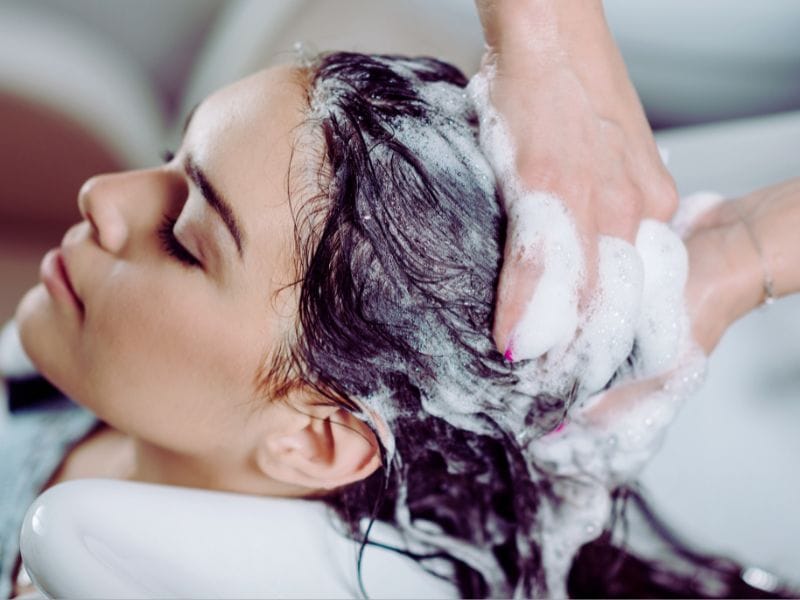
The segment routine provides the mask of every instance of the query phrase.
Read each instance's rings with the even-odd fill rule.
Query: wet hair
[[[297,227],[299,319],[296,333],[266,373],[272,385],[284,390],[300,380],[370,424],[382,446],[383,467],[367,479],[334,492],[326,498],[352,536],[369,544],[369,524],[377,519],[392,524],[406,540],[406,552],[428,570],[453,582],[466,597],[545,596],[548,592],[541,554],[539,512],[542,501],[556,502],[547,477],[526,456],[520,429],[535,437],[554,429],[562,420],[573,398],[569,388],[559,395],[532,395],[525,389],[524,365],[510,364],[496,351],[491,334],[495,290],[502,259],[504,217],[495,180],[477,144],[477,118],[465,93],[466,77],[455,67],[431,58],[335,53],[320,56],[307,67],[308,119],[303,125],[320,147],[321,157],[313,170],[301,169],[290,192]],[[572,595],[748,595],[744,588],[718,587],[715,594],[695,580],[699,568],[716,582],[728,576],[727,564],[686,559],[695,569],[690,573],[637,558],[623,548],[613,533],[631,499],[642,498],[633,488],[620,488],[615,494],[613,527],[582,549],[575,560],[568,584]],[[670,537],[670,548],[682,547]]]

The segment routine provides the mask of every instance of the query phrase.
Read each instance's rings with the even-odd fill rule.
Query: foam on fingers
[[[571,398],[565,426],[544,437],[529,439],[525,407],[509,406],[505,425],[517,436],[533,469],[548,480],[552,493],[540,507],[541,548],[549,595],[566,597],[566,578],[573,558],[580,546],[598,536],[609,521],[612,489],[634,476],[655,451],[680,405],[700,384],[706,361],[693,342],[684,297],[688,268],[687,251],[678,233],[663,223],[647,219],[640,224],[635,246],[623,240],[604,236],[598,237],[598,284],[586,311],[579,313],[578,303],[588,270],[578,229],[565,202],[550,192],[526,189],[516,169],[514,145],[505,121],[491,103],[491,92],[495,71],[490,64],[471,79],[468,89],[479,118],[480,143],[501,188],[511,246],[509,255],[538,262],[543,273],[510,338],[521,389],[531,396]],[[682,204],[675,221],[678,232],[684,234],[699,215],[719,201],[719,196],[708,194],[697,199],[689,213]],[[620,389],[635,390],[619,403]],[[597,419],[598,412],[609,418]]]
[[[542,272],[532,296],[527,303],[520,320],[511,332],[510,343],[515,361],[538,357],[558,346],[566,344],[572,339],[578,326],[578,307],[580,288],[585,279],[583,253],[575,226],[561,201],[551,194],[537,192],[506,199],[508,222],[512,256],[532,260],[542,265]]]
[[[526,189],[516,172],[514,147],[505,121],[494,108],[490,100],[493,69],[490,67],[472,78],[467,89],[478,113],[480,144],[501,186],[503,202],[508,221],[507,229],[511,246],[510,255],[522,259],[535,257],[543,272],[531,298],[526,305],[521,318],[512,331],[510,338],[511,355],[515,361],[536,358],[567,343],[573,338],[578,325],[578,307],[580,291],[585,282],[586,270],[584,255],[578,230],[563,201],[550,192]]]

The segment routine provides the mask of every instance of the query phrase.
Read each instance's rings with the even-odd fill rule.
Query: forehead
[[[253,146],[253,150],[291,141],[292,131],[302,120],[306,107],[304,84],[299,71],[292,66],[279,66],[258,72],[235,82],[211,94],[199,104],[191,120],[187,136],[198,142],[215,142],[235,141]]]
[[[281,66],[262,71],[234,83],[212,94],[197,107],[185,136],[184,146],[220,193],[227,199],[252,246],[248,262],[267,261],[266,267],[275,267],[276,257],[285,253],[289,232],[294,231],[287,181],[290,163],[298,160],[292,157],[298,127],[304,120],[307,109],[302,77],[295,67]]]
[[[277,183],[276,174],[287,172],[296,129],[303,119],[306,107],[305,94],[295,67],[282,66],[262,71],[234,83],[212,94],[197,107],[184,140],[197,162],[209,170],[217,171],[218,179],[224,179],[230,196],[252,188],[248,175],[270,175],[269,182]]]

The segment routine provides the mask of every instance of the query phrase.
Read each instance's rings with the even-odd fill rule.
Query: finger
[[[629,355],[632,349],[639,312],[644,279],[644,270],[641,258],[633,245],[621,239],[601,236],[598,246],[598,283],[590,305],[586,310],[586,317],[583,321],[581,331],[573,347],[581,357],[581,385],[591,393],[603,388]]]
[[[656,377],[648,379],[629,381],[603,392],[596,394],[589,399],[584,407],[579,408],[575,417],[587,424],[594,427],[604,427],[613,425],[632,412],[638,405],[642,405],[650,397],[661,391],[665,377]]]
[[[497,292],[493,333],[494,340],[497,347],[507,360],[511,361],[515,359],[514,350],[510,342],[513,329],[522,318],[530,300],[533,296],[542,274],[542,266],[540,261],[527,259],[517,253],[515,257],[511,244],[507,243],[504,256],[503,267],[500,275]]]
[[[690,334],[684,311],[684,290],[688,272],[688,263],[686,248],[679,237],[665,224],[652,220],[644,220],[637,239],[636,248],[641,257],[646,275],[642,292],[641,313],[637,324],[636,335],[639,369],[645,376],[661,373],[676,366],[680,353],[684,351]]]
[[[507,209],[507,237],[505,253],[507,260],[501,273],[501,286],[497,308],[495,334],[502,344],[498,347],[508,359],[517,360],[536,358],[558,345],[568,343],[577,329],[579,294],[585,279],[585,259],[577,228],[563,203],[551,194],[537,192],[520,198]],[[537,269],[530,269],[531,264],[539,265]]]
[[[642,191],[642,218],[648,218],[666,222],[672,219],[679,205],[679,196],[675,182],[668,170],[663,165],[652,162],[656,169],[647,169],[638,180]]]
[[[641,221],[644,215],[644,195],[638,187],[631,185],[626,185],[603,193],[594,197],[594,203],[597,208],[596,227],[598,234],[621,239],[634,245]]]
[[[573,338],[578,326],[578,291],[577,286],[558,265],[545,263],[543,270],[532,296],[528,299],[520,318],[513,327],[509,342],[511,360],[523,360],[537,358],[553,350],[567,345]]]

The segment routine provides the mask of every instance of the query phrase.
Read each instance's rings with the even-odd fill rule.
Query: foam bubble
[[[582,384],[583,388],[594,391],[602,388],[631,352],[635,335],[635,326],[639,317],[644,274],[644,265],[636,248],[624,240],[601,235],[599,242],[598,284],[595,297],[583,319],[580,337],[576,344],[576,351],[586,357],[583,367]]]
[[[549,592],[554,597],[566,596],[566,578],[574,555],[583,544],[599,536],[610,517],[611,490],[635,476],[659,446],[666,429],[682,403],[701,384],[706,358],[692,341],[683,293],[688,273],[688,254],[678,234],[662,222],[643,220],[634,246],[622,240],[600,236],[598,250],[598,283],[595,296],[584,314],[577,314],[578,293],[585,280],[585,265],[577,231],[563,202],[552,194],[526,189],[514,167],[514,149],[504,121],[491,104],[490,93],[494,73],[491,66],[474,77],[467,88],[480,118],[480,143],[502,187],[514,255],[535,260],[544,274],[514,334],[514,359],[541,357],[518,367],[526,394],[562,394],[571,389],[575,399],[564,429],[530,441],[525,449],[534,473],[549,480],[553,494],[544,498],[539,514],[542,554]],[[526,424],[509,418],[506,423],[519,439],[526,439]],[[679,212],[684,222],[689,223],[715,199],[708,195],[689,218]]]
[[[698,218],[725,199],[720,193],[709,191],[702,191],[689,195],[682,199],[671,223],[673,229],[682,239],[687,235]]]
[[[578,326],[578,307],[580,287],[584,280],[584,266],[583,255],[577,231],[562,202],[551,194],[539,192],[519,194],[515,197],[506,196],[506,203],[512,260],[528,261],[541,266],[542,272],[533,296],[528,303],[518,324],[512,341],[515,360],[538,357],[556,347],[564,345],[571,341]]]
[[[683,293],[688,273],[688,257],[685,246],[677,235],[666,225],[656,221],[648,220],[642,222],[637,236],[636,247],[644,262],[645,279],[642,294],[642,314],[636,326],[636,335],[643,376],[655,375],[674,367],[690,326],[684,304]]]

